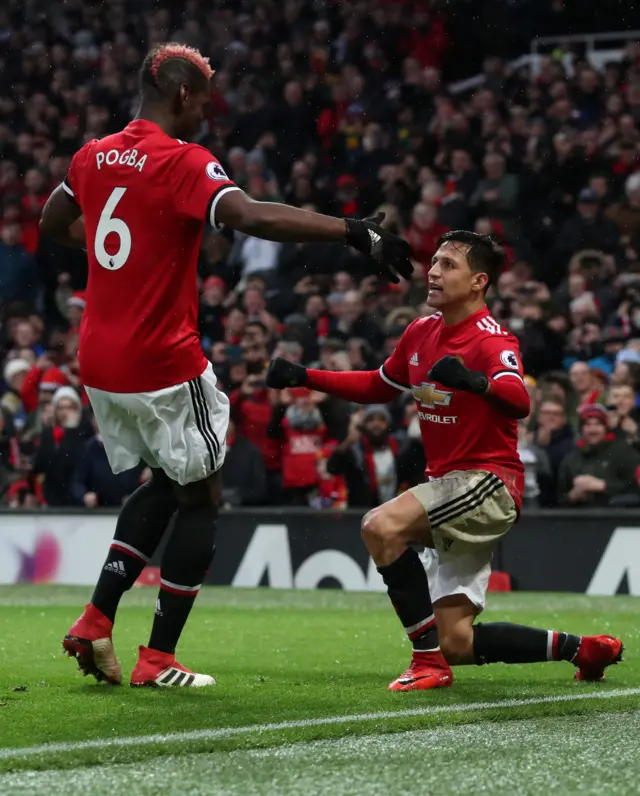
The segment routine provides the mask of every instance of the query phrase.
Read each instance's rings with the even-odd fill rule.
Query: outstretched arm
[[[394,282],[399,282],[398,274],[406,279],[410,278],[413,268],[410,259],[412,251],[408,243],[380,226],[384,218],[384,212],[367,219],[337,218],[278,203],[254,201],[241,190],[234,188],[220,193],[214,209],[215,217],[212,221],[216,226],[222,225],[256,237],[278,242],[341,242],[352,246],[362,253],[371,257],[377,265],[380,272]]]
[[[389,402],[397,396],[398,389],[385,382],[379,371],[328,371],[309,369],[281,358],[277,358],[270,363],[266,378],[267,386],[279,390],[303,386],[321,392],[350,401],[364,404]]]
[[[325,215],[274,202],[259,202],[253,200],[241,190],[232,190],[221,196],[215,211],[215,222],[249,235],[273,241],[290,242],[347,242],[347,227],[344,219]]]
[[[307,386],[311,388],[345,400],[363,404],[387,403],[397,398],[398,390],[383,380],[379,370],[371,371],[328,371],[307,369]]]

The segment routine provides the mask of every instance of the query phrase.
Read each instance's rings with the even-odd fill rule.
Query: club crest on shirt
[[[220,164],[212,161],[207,164],[206,169],[206,173],[209,178],[214,181],[224,181],[229,180],[224,170]]]
[[[442,407],[449,406],[451,402],[452,393],[447,391],[437,389],[435,384],[422,382],[419,386],[412,386],[411,389],[414,399],[423,407],[433,409],[437,407]]]

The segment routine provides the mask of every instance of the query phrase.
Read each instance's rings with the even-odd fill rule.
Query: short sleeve
[[[174,201],[177,212],[192,219],[207,221],[215,228],[219,226],[215,220],[215,212],[218,201],[227,192],[240,189],[228,177],[221,165],[207,149],[197,145],[184,145],[184,151],[177,160],[173,172]]]
[[[85,144],[81,149],[76,152],[72,158],[67,174],[62,183],[62,187],[69,198],[81,206],[81,173],[86,163],[86,160],[98,139],[93,139]]]
[[[402,391],[410,389],[410,383],[407,353],[407,339],[411,324],[404,332],[392,354],[386,360],[380,368],[380,374],[383,380],[388,384]]]
[[[484,338],[482,346],[482,355],[483,365],[482,370],[487,377],[496,380],[507,378],[515,378],[524,384],[524,372],[518,342],[513,336],[506,339],[495,336]]]

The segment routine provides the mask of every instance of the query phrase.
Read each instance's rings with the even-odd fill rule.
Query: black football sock
[[[158,546],[173,514],[177,508],[177,501],[172,490],[167,488],[166,484],[152,476],[149,480],[138,488],[125,502],[117,520],[115,535],[91,600],[96,608],[113,621],[122,595],[132,587]]]
[[[377,568],[387,588],[389,597],[407,634],[412,642],[414,651],[424,651],[437,649],[439,645],[438,632],[432,605],[427,577],[418,555],[414,549],[408,548],[397,560],[388,565]]]
[[[477,665],[496,662],[511,663],[525,663],[558,660],[571,661],[577,653],[581,640],[578,636],[509,623],[479,623],[474,626],[474,652]]]
[[[213,557],[216,528],[217,510],[212,506],[180,506],[176,514],[173,528],[163,555],[161,566],[161,583],[149,645],[152,649],[173,654]]]

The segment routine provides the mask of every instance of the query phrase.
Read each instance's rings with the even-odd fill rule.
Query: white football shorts
[[[201,375],[191,381],[152,392],[138,393],[113,393],[90,387],[86,388],[99,428],[111,468],[116,474],[132,468],[142,461],[152,468],[162,469],[168,477],[182,485],[201,480],[222,467],[226,450],[226,437],[230,411],[228,397],[218,389],[216,377],[210,362]]]
[[[494,474],[482,470],[453,471],[409,490],[422,504],[428,516],[435,549],[424,548],[421,558],[429,581],[432,603],[447,596],[463,594],[481,611],[485,605],[493,551],[498,541],[517,522],[517,510],[513,499],[503,482]]]

